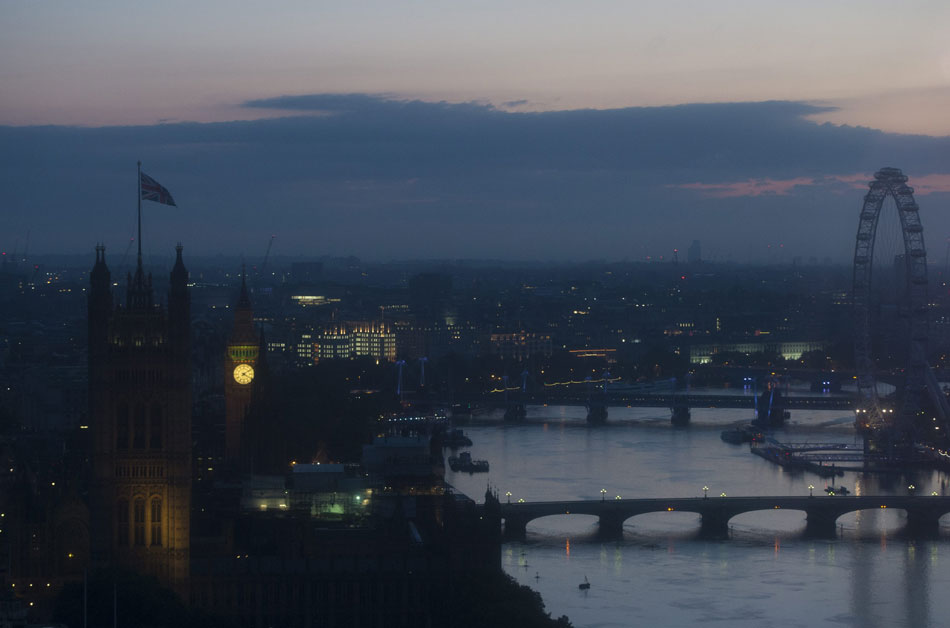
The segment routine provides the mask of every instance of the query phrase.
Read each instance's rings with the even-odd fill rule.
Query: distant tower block
[[[690,246],[687,253],[687,258],[689,263],[699,263],[702,261],[701,256],[701,245],[699,240],[694,240]]]

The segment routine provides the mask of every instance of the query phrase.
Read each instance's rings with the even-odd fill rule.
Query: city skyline
[[[431,0],[254,4],[173,0],[145,7],[109,0],[83,5],[54,1],[0,5],[0,461],[0,625],[315,626],[551,627],[653,625],[935,626],[949,614],[950,412],[950,59],[950,5],[937,2],[647,2],[530,0],[462,5]]]

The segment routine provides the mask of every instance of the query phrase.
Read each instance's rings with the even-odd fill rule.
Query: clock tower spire
[[[225,385],[225,461],[231,468],[238,465],[241,453],[247,410],[251,402],[252,386],[260,356],[260,340],[253,323],[253,310],[246,283],[246,271],[242,265],[242,278],[240,292],[235,311],[234,323],[227,347],[224,363]]]

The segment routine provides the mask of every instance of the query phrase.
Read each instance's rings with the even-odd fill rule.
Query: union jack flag
[[[177,206],[168,190],[153,179],[144,173],[141,173],[140,190],[142,200],[149,200],[172,206]]]

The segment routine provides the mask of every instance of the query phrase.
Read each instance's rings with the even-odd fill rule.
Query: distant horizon
[[[455,265],[459,266],[499,264],[509,266],[546,266],[627,265],[659,266],[666,265],[690,269],[704,266],[783,267],[851,267],[852,260],[837,260],[830,258],[802,258],[797,265],[791,258],[784,261],[758,261],[701,259],[699,263],[687,261],[685,254],[676,262],[672,258],[656,259],[612,259],[606,258],[572,259],[463,258],[402,258],[378,259],[355,256],[322,255],[301,253],[294,255],[287,254],[271,255],[268,260],[268,266],[301,262],[345,261],[356,258],[360,263],[372,265]],[[253,259],[237,254],[213,253],[190,253],[188,246],[183,244],[183,256],[187,266],[190,260],[200,263],[219,262],[235,263],[239,270],[242,262],[250,269],[261,265],[263,258]],[[95,244],[89,252],[53,253],[31,253],[27,264],[57,261],[68,261],[72,263],[81,263],[87,258],[95,259]],[[174,248],[167,254],[143,254],[143,266],[155,263],[173,265],[175,258]],[[106,248],[106,263],[111,267],[123,256]],[[125,265],[135,265],[135,253],[130,253]],[[12,261],[12,253],[6,252],[8,263],[23,264]],[[928,266],[935,266],[938,262],[934,259],[928,259]]]
[[[950,215],[940,210],[950,203],[950,138],[912,136],[816,122],[809,118],[824,109],[800,102],[769,101],[515,114],[486,105],[396,100],[365,94],[319,94],[302,97],[281,97],[247,103],[306,115],[243,122],[171,124],[130,127],[0,127],[0,183],[6,192],[0,215],[0,250],[29,249],[45,253],[76,249],[76,239],[106,243],[110,251],[123,251],[135,233],[135,163],[171,191],[179,207],[142,203],[145,253],[191,239],[222,254],[263,253],[274,234],[273,254],[349,256],[378,260],[398,259],[629,260],[668,258],[700,238],[704,258],[759,263],[812,257],[845,260],[852,254],[861,201],[874,172],[884,166],[898,166],[908,174],[920,203],[925,240],[941,243],[950,232]]]

